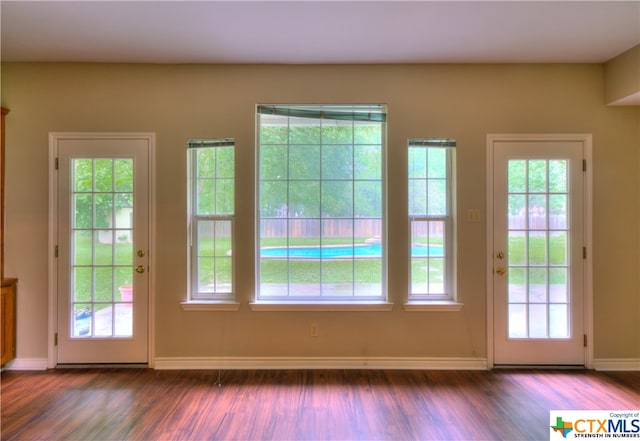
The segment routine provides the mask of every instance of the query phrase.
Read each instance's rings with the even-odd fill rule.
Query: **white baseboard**
[[[158,370],[201,369],[305,369],[380,369],[455,370],[487,370],[487,360],[483,358],[435,358],[413,357],[299,357],[159,357],[154,359],[154,369]]]
[[[606,359],[594,359],[593,364],[594,369],[598,371],[640,371],[640,358],[608,358]]]
[[[158,370],[171,370],[216,369],[220,368],[231,369],[407,369],[430,370],[484,370],[488,369],[487,359],[483,358],[448,358],[426,357],[269,357],[159,357],[154,360],[154,368]],[[598,371],[640,371],[640,358],[603,358],[593,360],[593,368]],[[44,358],[18,358],[8,362],[2,370],[46,370],[48,366],[48,359]]]
[[[48,367],[48,358],[16,358],[5,365],[3,369],[6,370],[23,370],[21,371],[32,370],[36,371],[39,370],[46,370]]]

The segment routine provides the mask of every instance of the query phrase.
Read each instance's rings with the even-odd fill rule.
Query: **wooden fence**
[[[261,238],[290,236],[291,237],[337,237],[373,237],[382,235],[382,221],[378,219],[265,219],[261,220]],[[567,220],[565,215],[533,216],[516,215],[508,217],[508,229],[513,230],[523,230],[527,229],[538,230],[567,230]],[[443,235],[444,227],[444,221],[414,221],[411,226],[413,237],[423,237],[427,235],[431,237]]]
[[[283,237],[288,235],[291,237],[353,237],[369,237],[380,236],[382,233],[382,223],[381,219],[263,219],[261,222],[261,237],[265,238],[274,237]]]

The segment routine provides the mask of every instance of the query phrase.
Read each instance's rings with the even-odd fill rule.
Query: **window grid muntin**
[[[214,298],[219,299],[224,299],[231,298],[234,292],[233,287],[234,274],[233,255],[233,239],[234,219],[230,216],[198,216],[193,218],[192,226],[192,232],[193,242],[191,248],[191,260],[194,267],[192,273],[191,287],[192,299],[198,299],[202,300]],[[203,255],[200,251],[200,245],[202,241],[199,236],[200,230],[200,225],[205,222],[211,222],[213,225],[213,253],[210,255]],[[221,224],[228,224],[230,246],[226,255],[217,254],[216,252],[218,239],[216,227]],[[213,277],[212,290],[205,290],[201,289],[201,281],[205,274],[201,262],[205,259],[212,259],[213,271],[211,275]],[[216,270],[222,265],[221,260],[229,259],[229,263],[231,268],[230,275],[230,280],[228,283],[220,282],[219,279],[225,277]],[[228,285],[228,290],[223,287]]]
[[[291,126],[292,120],[298,121],[303,118],[282,116],[286,121],[286,144],[283,139],[272,143],[263,143],[261,138],[263,114],[258,113],[257,118],[258,132],[257,155],[257,207],[259,215],[257,225],[257,242],[256,299],[261,300],[273,300],[277,301],[304,300],[338,301],[343,300],[384,300],[386,296],[385,253],[383,244],[381,257],[377,259],[380,267],[379,282],[375,283],[378,293],[373,295],[357,294],[357,259],[351,259],[351,295],[340,295],[326,292],[325,266],[335,264],[323,258],[319,258],[319,290],[316,295],[292,295],[292,274],[296,273],[292,267],[299,264],[294,259],[286,258],[286,270],[287,276],[286,289],[280,288],[278,294],[265,294],[268,287],[263,281],[263,261],[260,250],[264,246],[263,221],[283,219],[284,223],[283,230],[287,231],[284,243],[288,251],[296,242],[289,233],[291,224],[294,220],[303,219],[316,220],[319,224],[319,235],[309,238],[317,241],[320,247],[331,244],[332,240],[325,231],[328,220],[350,220],[352,232],[349,246],[354,247],[356,237],[354,233],[355,225],[360,219],[377,219],[379,223],[378,231],[382,242],[385,220],[385,139],[386,135],[384,122],[370,120],[367,124],[379,124],[379,143],[366,142],[356,143],[356,128],[360,121],[347,121],[351,128],[351,142],[324,142],[325,132],[323,128],[328,121],[337,125],[346,125],[344,120],[313,119],[313,125],[319,125],[319,138],[316,144],[310,143],[291,143]],[[320,216],[291,217],[291,182],[319,182],[319,196]],[[351,184],[350,215],[333,217],[325,215],[322,209],[324,203],[323,192],[327,187],[322,183],[338,183],[346,182]],[[319,177],[291,179],[291,148],[297,146],[317,146],[319,151],[318,169]],[[354,190],[356,182],[372,182],[379,183],[380,217],[372,216],[357,218],[354,213],[356,204]],[[350,160],[352,165],[349,178],[341,178],[323,179],[323,157],[331,147],[346,146],[351,147]],[[285,216],[263,216],[262,188],[264,183],[285,182],[286,205]],[[262,178],[263,149],[279,145],[286,145],[286,172],[278,179]],[[379,179],[370,179],[356,178],[356,153],[359,146],[379,149]]]
[[[513,159],[508,161],[507,188],[507,205],[509,209],[509,218],[507,236],[509,247],[513,247],[511,240],[513,231],[522,237],[524,249],[524,262],[513,263],[511,253],[507,253],[507,275],[523,273],[524,277],[522,285],[525,291],[522,297],[511,291],[513,285],[509,278],[507,299],[509,312],[508,316],[507,339],[564,339],[571,338],[570,295],[571,291],[570,282],[570,226],[571,222],[569,201],[570,191],[569,185],[570,163],[569,159]],[[552,263],[551,238],[554,233],[564,233],[564,246],[565,264]],[[510,201],[519,196],[524,202],[524,226],[520,228],[512,228],[511,210]],[[553,196],[564,196],[564,220],[556,218],[556,228],[552,226],[550,201]],[[532,228],[533,221],[531,202],[540,199],[541,195],[544,199],[544,221],[542,227],[536,225]],[[551,178],[551,163],[563,163],[564,185],[554,189],[550,188]],[[532,164],[545,163],[544,186],[540,187],[530,183]],[[521,188],[512,188],[511,166],[519,162],[524,163],[524,182],[519,184]],[[531,263],[533,238],[543,238],[544,246],[544,261]],[[560,301],[557,293],[553,293],[551,275],[563,272],[564,282],[564,301]],[[544,274],[544,301],[535,301],[536,292],[532,287],[532,279],[541,278],[535,274]],[[552,329],[553,316],[564,321],[565,331],[562,335]],[[540,315],[544,315],[544,327],[542,333],[532,317],[538,311],[537,321]],[[523,316],[515,320],[514,315]]]
[[[222,138],[210,140],[190,140],[188,144],[189,202],[189,260],[188,264],[190,273],[188,290],[190,300],[212,300],[231,301],[235,299],[235,289],[234,240],[235,206],[235,146],[233,138]],[[203,272],[201,265],[200,245],[201,241],[199,234],[200,226],[204,222],[212,222],[214,234],[214,246],[213,255],[209,256],[213,261],[213,290],[205,291],[200,289],[200,282]],[[226,256],[216,255],[215,240],[216,242],[215,229],[219,223],[228,223],[230,232],[230,248]],[[212,151],[215,159],[213,176],[203,177],[199,175],[199,151],[206,150]],[[218,210],[218,184],[222,181],[231,181],[233,193],[229,198],[230,210]],[[212,195],[213,193],[212,213],[200,214],[199,195],[205,182],[213,186]],[[219,258],[229,259],[230,271],[230,281],[227,289],[219,288],[217,268]],[[228,175],[218,176],[220,167],[220,149],[228,149],[231,163],[227,165]]]
[[[123,297],[120,290],[125,285],[131,287],[133,278],[133,224],[123,225],[117,213],[118,208],[133,208],[134,200],[134,158],[121,156],[101,158],[71,158],[71,232],[69,241],[71,277],[70,302],[70,338],[75,339],[102,338],[133,338],[133,330],[131,318],[133,306],[132,300]],[[80,259],[80,237],[84,232],[90,244],[90,256]],[[125,176],[125,187],[119,186],[119,162],[129,165],[129,176]],[[83,205],[90,205],[89,219],[84,221],[77,220],[81,209],[78,205],[81,200]],[[109,258],[101,257],[107,247],[102,248],[102,253],[98,252],[99,244],[106,241],[109,245]],[[80,177],[79,168],[83,162],[90,164],[90,171]],[[129,319],[116,319],[116,315],[124,306],[129,310],[125,314]],[[110,315],[110,319],[97,320],[95,316],[102,312]],[[99,201],[107,202],[106,208],[102,207],[103,213],[98,212]],[[123,254],[117,250],[128,243],[128,253]],[[88,327],[81,321],[88,317]],[[108,327],[96,328],[98,322]],[[108,170],[108,176],[104,176],[105,170]],[[123,203],[128,200],[129,206]],[[98,164],[109,165],[99,167]],[[108,288],[104,281],[108,281]]]
[[[411,139],[408,143],[408,172],[409,198],[408,202],[409,220],[409,301],[423,301],[454,300],[455,294],[454,265],[454,242],[453,191],[454,187],[453,166],[456,142],[451,139]],[[413,246],[416,239],[414,235],[415,225],[421,222],[443,222],[442,238],[443,242],[442,268],[443,288],[442,292],[431,292],[430,269],[427,268],[426,290],[414,291],[414,263]],[[427,182],[431,179],[440,181],[445,180],[445,208],[444,213],[435,214],[429,214],[429,187]],[[429,150],[443,151],[445,155],[445,176],[430,178],[429,173]],[[425,212],[418,214],[412,213],[412,209],[415,205],[412,199],[412,183],[424,181],[426,190],[424,204]],[[417,152],[421,149],[425,150],[424,174],[412,177],[416,164],[412,162],[412,148]]]

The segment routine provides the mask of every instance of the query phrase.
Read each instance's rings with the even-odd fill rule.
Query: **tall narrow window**
[[[188,141],[189,203],[189,226],[190,242],[189,246],[190,300],[233,300],[233,237],[235,180],[234,179],[234,139],[216,139],[214,140],[192,140]]]
[[[410,268],[410,287],[409,300],[454,300],[454,244],[453,187],[454,183],[453,172],[456,140],[442,139],[410,139],[408,147],[408,206],[410,226],[411,261]]]
[[[257,109],[258,139],[257,147],[258,163],[257,299],[277,301],[356,301],[385,299],[384,174],[386,106],[377,105],[275,106],[260,105]]]

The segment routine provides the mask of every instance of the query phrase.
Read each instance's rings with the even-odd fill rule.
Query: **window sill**
[[[436,311],[451,312],[456,312],[461,310],[464,305],[465,304],[451,301],[411,301],[403,304],[404,310],[410,312]]]
[[[249,305],[252,311],[369,311],[392,311],[394,303],[385,302],[351,302],[319,303],[305,302],[261,301],[249,303]]]
[[[189,301],[181,302],[181,306],[184,311],[235,311],[239,310],[240,303],[228,301],[208,301],[199,300],[195,301]]]

